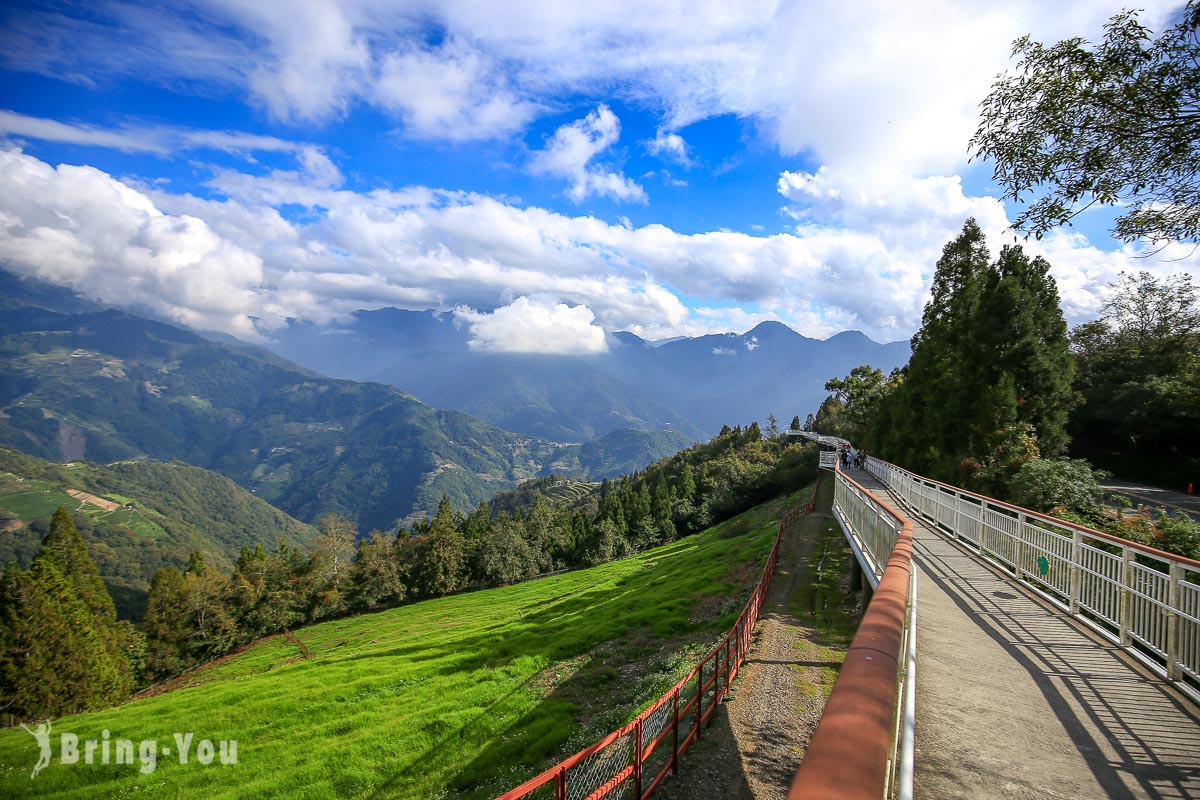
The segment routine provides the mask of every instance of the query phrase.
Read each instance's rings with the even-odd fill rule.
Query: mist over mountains
[[[910,350],[908,341],[880,344],[853,330],[822,341],[802,336],[780,322],[766,322],[743,334],[720,334],[652,343],[625,331],[608,336],[608,352],[587,356],[493,353],[472,349],[470,332],[456,324],[453,315],[389,308],[357,312],[345,324],[325,326],[296,321],[274,333],[269,349],[296,363],[332,377],[391,384],[434,406],[465,412],[505,429],[564,442],[580,442],[622,428],[672,430],[698,440],[716,434],[724,424],[748,424],[773,414],[783,423],[815,411],[825,396],[824,383],[863,363],[888,371],[907,362]]]

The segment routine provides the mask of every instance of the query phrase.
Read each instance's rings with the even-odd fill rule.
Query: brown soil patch
[[[114,511],[122,507],[118,503],[75,489],[65,489],[66,493],[72,497],[81,501],[98,507],[106,511]]]

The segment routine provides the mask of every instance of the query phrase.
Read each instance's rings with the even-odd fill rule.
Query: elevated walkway
[[[933,530],[913,514],[920,614],[917,628],[915,797],[923,798],[1200,798],[1200,708],[1121,650]],[[890,492],[866,471],[852,470],[853,479],[883,498]]]

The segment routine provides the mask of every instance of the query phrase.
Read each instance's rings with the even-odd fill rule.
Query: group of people
[[[844,446],[840,452],[840,461],[842,469],[848,469],[852,467],[856,469],[863,469],[865,466],[867,455],[866,451],[862,449],[856,449],[851,446]]]

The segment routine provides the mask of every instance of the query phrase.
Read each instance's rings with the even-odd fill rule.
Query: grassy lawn
[[[106,711],[61,719],[52,723],[53,762],[32,781],[29,776],[39,753],[34,739],[21,729],[0,731],[0,796],[128,797],[401,797],[489,797],[515,785],[636,714],[692,666],[695,659],[735,620],[772,542],[781,511],[808,496],[803,492],[759,507],[702,534],[617,562],[514,586],[462,595],[314,626],[258,642],[242,653],[186,677],[175,690]],[[153,740],[172,754],[158,756],[154,771],[142,775],[140,759],[131,765],[101,764],[98,750],[92,764],[60,764],[60,733],[101,741],[120,740]],[[196,761],[200,741],[237,740],[237,765],[203,765]],[[174,734],[193,734],[190,764],[180,764]]]

